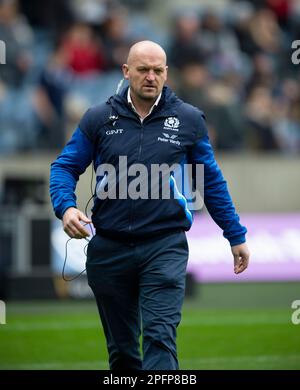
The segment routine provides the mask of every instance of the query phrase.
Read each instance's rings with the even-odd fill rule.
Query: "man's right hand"
[[[69,237],[79,239],[85,238],[89,236],[90,235],[88,231],[83,226],[80,222],[81,221],[85,222],[86,223],[91,223],[92,221],[85,216],[85,214],[76,208],[72,207],[69,207],[65,212],[62,219],[64,231],[68,234]]]

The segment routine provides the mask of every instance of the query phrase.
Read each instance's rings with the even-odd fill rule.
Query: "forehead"
[[[163,52],[154,51],[148,50],[150,51],[139,51],[133,54],[130,62],[135,66],[160,67],[165,67],[166,65],[166,60],[165,56]]]

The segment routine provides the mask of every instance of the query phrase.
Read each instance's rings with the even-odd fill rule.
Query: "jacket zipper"
[[[144,134],[144,126],[142,121],[141,126],[141,128],[139,140],[138,156],[137,161],[138,162],[140,161],[142,150],[142,145]],[[130,214],[130,218],[129,231],[130,233],[132,231],[132,227],[134,220],[134,204],[132,198],[131,201],[131,206],[130,210],[131,210]]]
[[[141,127],[139,147],[138,158],[138,162],[140,161],[142,149],[142,145],[144,133],[144,127],[143,123],[141,123]]]

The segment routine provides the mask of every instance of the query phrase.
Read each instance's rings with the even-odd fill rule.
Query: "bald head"
[[[162,91],[164,85],[167,79],[166,53],[165,52],[160,45],[151,41],[142,41],[133,45],[130,50],[128,55],[127,64],[123,64],[122,68],[125,79],[129,81],[131,97],[135,104],[138,104],[139,102],[149,104],[153,103]]]
[[[154,42],[145,40],[146,41],[140,41],[135,44],[130,48],[127,60],[127,64],[130,65],[134,63],[144,57],[149,58],[157,59],[160,60],[163,65],[166,66],[167,58],[166,54],[164,50],[161,46]]]

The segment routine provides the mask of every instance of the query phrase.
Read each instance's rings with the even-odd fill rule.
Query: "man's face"
[[[159,54],[145,54],[141,53],[130,60],[129,64],[123,64],[123,73],[125,78],[128,79],[132,96],[142,100],[146,100],[155,101],[159,94],[160,94],[167,79],[167,67],[165,61],[165,57]]]

